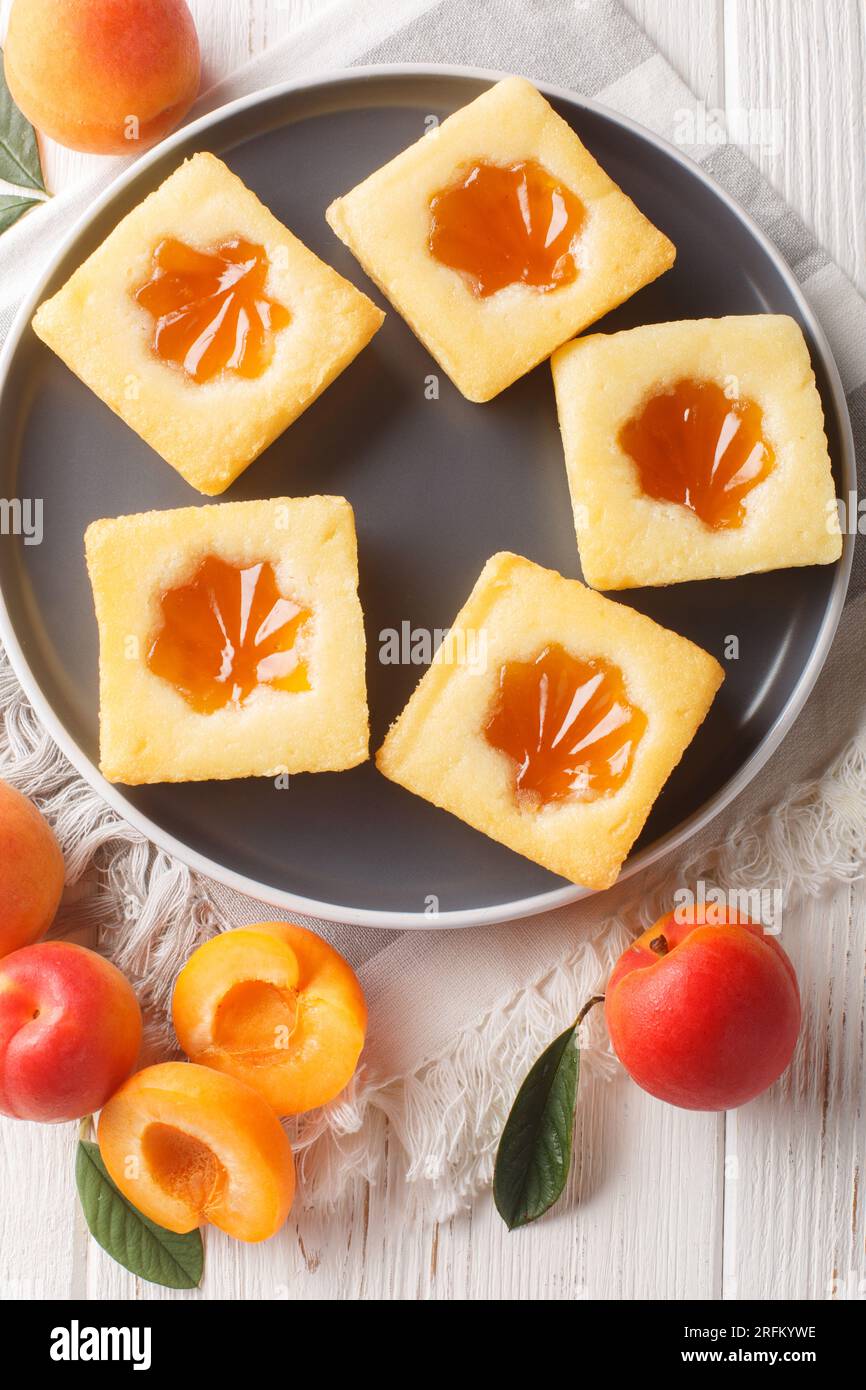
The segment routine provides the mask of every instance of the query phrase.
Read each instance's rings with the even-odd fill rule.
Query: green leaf
[[[564,1190],[571,1161],[575,1105],[579,1070],[579,1051],[576,1021],[550,1044],[537,1060],[521,1085],[502,1134],[495,1163],[493,1193],[497,1209],[510,1230],[535,1220],[551,1207]]]
[[[35,130],[13,101],[2,66],[0,66],[0,178],[15,185],[45,191],[45,187]]]
[[[151,1283],[177,1289],[195,1288],[200,1284],[203,1272],[203,1247],[199,1230],[181,1235],[170,1232],[150,1221],[123,1196],[108,1174],[96,1143],[80,1139],[76,1157],[76,1181],[87,1225],[94,1238],[111,1257],[126,1269]]]
[[[26,211],[35,206],[43,200],[32,199],[19,194],[0,194],[0,234],[13,225]]]

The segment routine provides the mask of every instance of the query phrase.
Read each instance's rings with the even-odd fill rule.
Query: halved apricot
[[[99,1149],[110,1176],[128,1200],[154,1222],[179,1234],[208,1222],[239,1240],[254,1242],[269,1238],[284,1224],[292,1203],[295,1179],[291,1145],[276,1116],[259,1093],[234,1078],[192,1063],[171,1062],[150,1066],[132,1076],[103,1107],[98,1126]]]
[[[173,1002],[174,1025],[181,1047],[193,1061],[223,1071],[255,1087],[280,1115],[298,1114],[326,1103],[342,1090],[356,1069],[365,1038],[367,1016],[364,998],[357,977],[343,957],[318,935],[295,924],[263,923],[222,933],[195,950],[176,981]]]

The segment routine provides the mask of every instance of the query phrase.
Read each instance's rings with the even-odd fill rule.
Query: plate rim
[[[432,916],[424,913],[349,907],[311,899],[259,882],[208,858],[171,834],[130,803],[121,789],[106,780],[63,724],[40,685],[19,642],[0,583],[0,635],[15,674],[39,718],[74,768],[120,818],[159,848],[192,870],[267,906],[331,922],[393,930],[434,930],[498,924],[542,914],[600,893],[575,884],[493,906],[451,910]],[[507,71],[455,64],[383,63],[328,70],[313,77],[287,80],[245,95],[203,114],[156,144],[118,174],[68,230],[19,307],[0,353],[0,390],[6,385],[10,365],[55,269],[94,220],[132,182],[175,149],[242,112],[296,93],[332,85],[351,86],[379,77],[451,77],[494,83],[512,74]],[[756,776],[796,722],[826,660],[842,613],[853,558],[853,536],[846,530],[827,606],[812,648],[789,697],[757,748],[724,785],[678,826],[625,862],[615,887],[683,845],[719,815]],[[545,96],[597,113],[656,147],[719,197],[772,262],[799,309],[821,359],[840,430],[840,463],[846,490],[855,483],[853,435],[841,376],[825,334],[788,263],[747,211],[695,161],[663,137],[625,115],[565,87],[532,80]]]

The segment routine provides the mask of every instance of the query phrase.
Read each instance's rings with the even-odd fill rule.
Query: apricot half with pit
[[[177,979],[173,1000],[173,1021],[180,1045],[191,1060],[236,1077],[257,1089],[279,1115],[302,1113],[332,1100],[345,1086],[356,1069],[365,1038],[367,1015],[363,992],[351,967],[335,949],[314,933],[295,924],[263,923],[223,933],[202,945],[192,955]]]
[[[108,1173],[125,1197],[151,1220],[174,1233],[185,1233],[207,1222],[247,1243],[265,1240],[282,1228],[291,1207],[295,1182],[291,1145],[275,1114],[256,1091],[231,1077],[191,1063],[171,1062],[150,1066],[132,1076],[102,1109],[98,1126],[98,1145]]]

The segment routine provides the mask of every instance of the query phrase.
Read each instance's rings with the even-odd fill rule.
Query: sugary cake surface
[[[657,277],[673,263],[676,248],[642,214],[593,159],[576,135],[530,82],[514,77],[501,81],[333,203],[326,214],[331,225],[461,391],[470,401],[487,401],[548,356],[553,349]],[[532,159],[581,200],[587,216],[578,244],[579,273],[573,282],[544,293],[524,284],[512,284],[485,299],[477,299],[459,272],[435,260],[428,247],[431,200],[477,160],[503,165]]]
[[[384,316],[370,300],[302,244],[217,157],[201,152],[182,164],[158,189],[131,211],[53,297],[41,304],[33,320],[34,331],[112,409],[195,488],[207,495],[219,494],[340,374],[376,332]],[[211,381],[197,382],[152,351],[154,319],[134,296],[152,275],[154,249],[171,237],[206,253],[236,235],[265,250],[269,265],[265,289],[268,297],[288,310],[291,321],[274,335],[272,359],[258,378],[247,378],[227,369]]]
[[[85,543],[100,639],[100,767],[107,780],[129,784],[219,779],[347,769],[369,756],[363,618],[357,592],[358,576],[354,517],[349,503],[338,496],[228,503],[99,520],[87,527]],[[297,640],[309,672],[310,690],[286,692],[261,683],[245,701],[205,714],[196,712],[172,683],[149,669],[147,655],[162,620],[161,598],[166,592],[188,582],[202,562],[213,556],[241,568],[267,561],[272,565],[282,597],[292,599],[312,614]]]
[[[831,563],[840,557],[842,545],[822,408],[805,340],[797,323],[787,316],[754,315],[647,325],[611,335],[593,334],[566,344],[553,355],[552,369],[581,562],[587,584],[609,590],[738,575],[787,567]],[[650,395],[668,390],[683,378],[713,382],[733,398],[746,398],[760,407],[765,437],[775,456],[770,473],[744,497],[745,516],[740,526],[716,530],[681,503],[652,498],[642,490],[639,469],[619,441],[621,429]]]
[[[377,766],[387,777],[555,873],[594,890],[612,885],[658,794],[702,722],[724,677],[714,657],[643,615],[519,556],[501,552],[490,559],[445,641],[377,754]],[[552,642],[578,658],[613,663],[623,672],[628,697],[647,717],[647,727],[637,747],[630,773],[619,791],[590,800],[527,807],[514,793],[514,765],[483,734],[495,699],[503,663],[532,660]]]

